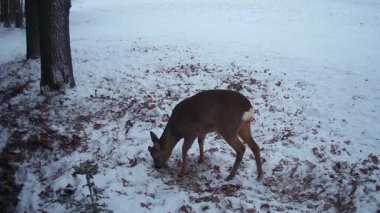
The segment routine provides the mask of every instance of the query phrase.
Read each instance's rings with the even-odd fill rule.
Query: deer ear
[[[152,132],[150,132],[151,139],[153,143],[157,143],[159,140],[157,136]]]

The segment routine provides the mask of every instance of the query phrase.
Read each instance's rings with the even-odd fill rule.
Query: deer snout
[[[157,169],[164,168],[168,167],[166,163],[167,162],[161,161],[154,161],[154,167]]]
[[[154,167],[157,169],[159,169],[163,167],[163,165],[159,163],[154,163]]]

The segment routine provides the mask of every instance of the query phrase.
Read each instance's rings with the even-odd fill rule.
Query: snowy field
[[[73,0],[70,17],[71,44],[76,88],[56,97],[39,96],[39,61],[25,61],[25,30],[0,28],[0,74],[1,126],[0,147],[10,164],[16,167],[16,182],[22,185],[16,212],[68,212],[76,208],[80,211],[89,192],[86,179],[76,168],[85,163],[98,166],[92,180],[98,189],[98,203],[107,205],[102,208],[119,212],[379,212],[380,205],[380,2],[376,0],[108,0]],[[252,123],[253,136],[261,148],[265,176],[260,182],[256,180],[256,169],[252,152],[247,149],[235,180],[224,182],[235,159],[233,149],[216,134],[209,134],[205,143],[205,162],[198,164],[198,147],[195,143],[189,152],[190,173],[183,178],[177,177],[181,164],[181,142],[174,150],[166,169],[155,170],[147,148],[151,145],[149,130],[161,134],[174,106],[183,99],[199,91],[213,88],[238,90],[250,99],[256,110],[256,121]]]

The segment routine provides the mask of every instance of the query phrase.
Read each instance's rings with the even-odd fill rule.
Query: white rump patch
[[[242,117],[242,120],[245,121],[253,121],[254,119],[253,114],[253,110],[254,112],[253,108],[250,108],[250,110],[246,112],[245,111]]]

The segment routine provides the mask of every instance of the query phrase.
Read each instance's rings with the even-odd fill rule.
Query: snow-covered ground
[[[17,212],[68,212],[69,205],[61,204],[63,199],[72,204],[89,194],[85,175],[72,175],[77,167],[86,161],[99,166],[93,180],[104,197],[98,202],[107,204],[106,208],[115,212],[263,212],[326,212],[375,212],[380,210],[380,83],[380,2],[376,0],[172,0],[73,0],[70,17],[73,64],[77,87],[61,96],[45,98],[39,95],[39,61],[24,61],[25,40],[24,31],[0,28],[0,59],[1,137],[0,146],[10,156],[9,161],[18,168],[16,174],[17,183],[22,184]],[[147,148],[151,144],[149,130],[161,134],[172,109],[179,101],[200,91],[214,88],[239,90],[251,100],[256,110],[256,121],[252,124],[253,136],[261,147],[265,175],[262,181],[256,181],[256,169],[252,153],[247,149],[235,180],[224,182],[235,159],[233,150],[218,135],[210,134],[205,140],[205,163],[197,164],[198,148],[195,144],[189,152],[191,173],[182,178],[176,176],[180,169],[181,143],[174,150],[167,169],[155,170]]]

